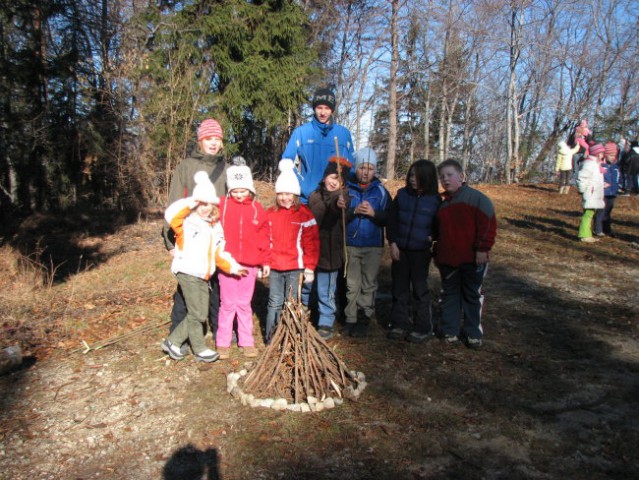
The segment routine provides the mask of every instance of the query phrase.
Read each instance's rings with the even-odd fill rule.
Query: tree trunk
[[[389,130],[388,149],[386,171],[386,175],[389,180],[393,180],[395,175],[395,161],[397,142],[397,73],[399,61],[399,43],[398,22],[399,0],[390,0],[391,6],[391,54],[389,91]]]

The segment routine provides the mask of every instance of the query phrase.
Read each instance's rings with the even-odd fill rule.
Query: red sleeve
[[[300,208],[305,214],[303,219],[302,228],[302,236],[301,240],[303,253],[303,261],[304,267],[313,270],[316,268],[319,260],[319,248],[320,244],[319,233],[319,229],[313,213],[306,206],[300,206]]]

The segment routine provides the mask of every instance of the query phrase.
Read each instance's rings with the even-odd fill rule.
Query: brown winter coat
[[[336,206],[340,191],[332,192],[328,192],[322,185],[310,195],[308,205],[312,212],[319,227],[320,237],[320,253],[318,267],[323,270],[338,270],[343,266],[344,260],[344,242],[342,224],[342,210]],[[346,205],[349,205],[350,199],[346,190],[341,190],[345,198]]]

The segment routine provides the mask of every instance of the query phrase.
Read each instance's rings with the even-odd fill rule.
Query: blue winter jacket
[[[609,164],[605,161],[602,165],[604,169],[604,184],[609,186],[605,186],[604,193],[604,197],[616,197],[618,193],[620,185],[620,170],[618,164]]]
[[[431,241],[433,222],[441,201],[440,195],[426,195],[418,196],[412,188],[405,187],[400,189],[392,203],[387,224],[387,238],[390,243],[396,243],[400,249],[412,251],[430,249]]]
[[[298,127],[294,130],[281,157],[292,159],[298,163],[297,173],[301,188],[301,200],[303,204],[308,204],[308,198],[322,180],[324,171],[331,156],[336,155],[335,148],[335,137],[337,137],[340,155],[353,163],[354,146],[349,130],[338,124],[322,124],[314,116],[312,121]]]
[[[351,201],[347,213],[346,241],[347,246],[362,247],[383,247],[384,243],[384,227],[386,223],[391,204],[391,198],[389,193],[383,185],[380,180],[375,177],[364,189],[355,180],[349,181],[347,184]],[[364,215],[354,213],[354,208],[364,201],[368,201],[371,206],[375,211],[374,218]]]

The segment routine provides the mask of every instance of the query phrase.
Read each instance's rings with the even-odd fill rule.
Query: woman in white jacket
[[[208,318],[209,302],[209,286],[208,281],[217,268],[229,274],[244,276],[248,272],[231,257],[224,249],[224,233],[219,222],[218,199],[215,189],[206,172],[200,171],[194,175],[195,183],[192,196],[180,199],[171,204],[165,212],[165,218],[175,234],[175,250],[171,270],[176,276],[184,295],[188,314],[161,344],[162,350],[175,360],[182,360],[184,356],[179,347],[188,339],[197,361],[212,362],[220,358],[218,353],[206,347],[203,334],[203,325]]]
[[[561,194],[568,194],[570,188],[569,184],[573,166],[573,155],[578,152],[580,147],[578,143],[572,148],[569,147],[565,141],[560,141],[558,145],[559,149],[558,150],[556,166],[556,170],[559,177],[559,183],[560,187],[559,192]]]
[[[599,167],[604,156],[605,150],[603,145],[599,144],[595,144],[589,148],[589,156],[583,161],[578,175],[577,182],[578,189],[582,196],[582,204],[584,211],[579,228],[578,236],[581,241],[591,243],[599,240],[592,235],[592,224],[596,210],[604,208],[605,204],[604,199],[604,179],[602,169]]]

